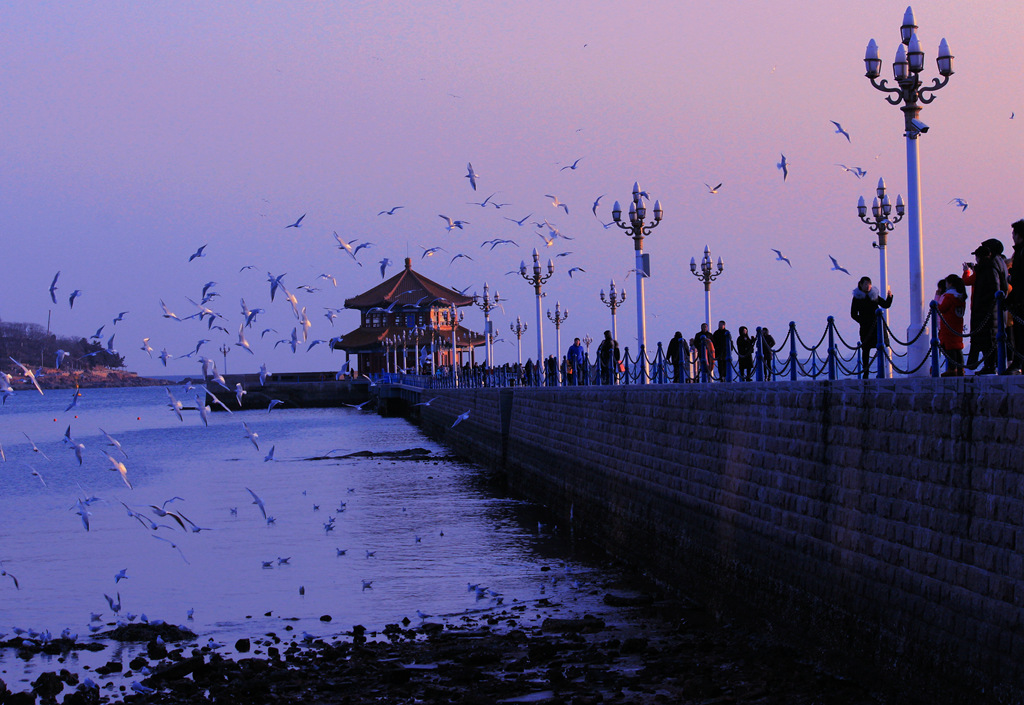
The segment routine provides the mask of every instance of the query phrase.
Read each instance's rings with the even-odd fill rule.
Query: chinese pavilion
[[[399,367],[409,372],[422,371],[452,364],[454,339],[454,359],[461,364],[461,354],[486,343],[484,335],[473,332],[458,324],[456,317],[457,308],[472,304],[475,299],[442,286],[411,269],[411,258],[406,258],[404,270],[373,288],[344,302],[344,308],[360,310],[361,316],[359,327],[335,340],[333,348],[357,355],[357,364],[350,368],[361,374],[377,373],[387,370],[386,356],[398,361]]]

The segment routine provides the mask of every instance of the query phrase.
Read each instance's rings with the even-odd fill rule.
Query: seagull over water
[[[469,418],[471,410],[467,410],[458,416],[455,420],[451,427],[453,428],[463,421]]]
[[[837,261],[833,256],[829,255],[829,259],[830,259],[832,263],[832,267],[830,271],[839,271],[850,275],[850,272],[845,268],[841,267]]]
[[[791,268],[792,265],[789,259],[783,256],[783,254],[778,250],[773,248],[769,248],[777,255],[776,260],[786,262]]]
[[[834,121],[830,121],[836,128],[835,133],[840,134],[846,138],[849,142],[851,141],[849,133],[843,128],[839,122]]]
[[[954,198],[947,203],[952,204],[958,207],[961,207],[963,213],[968,207],[968,203],[966,199],[960,198]]]

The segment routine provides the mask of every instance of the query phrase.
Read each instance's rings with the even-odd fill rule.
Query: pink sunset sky
[[[779,340],[792,319],[808,344],[818,340],[831,313],[849,341],[856,336],[848,305],[858,275],[879,276],[874,237],[855,215],[858,196],[871,197],[880,176],[893,196],[907,193],[902,115],[864,78],[864,46],[874,37],[888,78],[906,3],[686,2],[656,0],[646,3],[520,1],[459,3],[163,2],[15,3],[4,8],[1,204],[3,219],[0,319],[47,324],[58,334],[88,336],[103,324],[131,369],[144,374],[199,374],[195,360],[171,359],[166,368],[140,350],[143,338],[177,358],[208,337],[205,355],[237,340],[241,299],[265,310],[248,334],[255,356],[233,347],[228,372],[253,372],[264,361],[272,372],[338,369],[345,357],[322,346],[295,354],[275,344],[297,324],[286,301],[270,302],[267,273],[281,274],[315,323],[309,337],[327,339],[357,327],[358,314],[346,310],[331,325],[324,311],[382,281],[378,261],[387,256],[394,274],[408,255],[416,269],[441,284],[480,293],[486,281],[506,299],[495,317],[497,363],[516,360],[509,325],[518,315],[531,327],[523,340],[524,356],[536,352],[533,289],[512,271],[538,246],[544,260],[562,251],[543,306],[568,308],[561,353],[574,335],[599,337],[611,320],[597,293],[613,279],[629,298],[618,314],[619,343],[636,350],[632,240],[609,223],[612,201],[628,202],[634,179],[665,207],[664,221],[645,242],[653,273],[646,283],[648,343],[666,342],[676,329],[691,337],[704,319],[704,291],[688,269],[707,244],[726,270],[712,288],[712,316],[730,327],[768,325]],[[1010,249],[1009,224],[1024,216],[1024,72],[1024,10],[1019,2],[963,3],[949,0],[914,3],[930,83],[940,38],[948,39],[956,73],[921,115],[931,129],[921,140],[926,295],[985,238],[998,237]],[[908,323],[907,221],[890,236],[891,325],[902,336]],[[162,318],[160,300],[185,317],[209,280],[221,295],[211,303],[231,335]],[[573,239],[546,247],[530,221],[546,219]],[[362,268],[336,246],[332,233],[375,245],[359,253]],[[438,213],[470,222],[448,234]],[[466,326],[482,330],[483,313],[466,308]],[[481,176],[475,193],[464,176],[468,161]],[[545,319],[545,352],[554,352],[554,327]],[[47,288],[59,269],[58,305],[52,305]],[[491,238],[510,238],[520,246],[480,247]],[[493,193],[501,209],[471,205]],[[791,165],[788,181],[776,167],[783,153]],[[831,254],[854,276],[829,270]],[[836,134],[830,120],[840,121],[852,140]],[[571,211],[555,208],[545,194],[555,194]],[[786,253],[793,266],[775,260],[771,247]],[[860,180],[836,164],[866,169]],[[75,288],[83,292],[71,310],[66,299]],[[446,250],[421,260],[424,247]],[[187,260],[204,243],[206,257]],[[284,228],[305,213],[301,228]]]

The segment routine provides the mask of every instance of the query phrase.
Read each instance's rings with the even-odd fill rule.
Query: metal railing
[[[689,346],[689,355],[676,365],[669,361],[660,342],[651,356],[642,349],[635,356],[627,346],[619,355],[584,355],[581,363],[551,356],[540,366],[530,360],[524,365],[508,364],[491,368],[463,365],[452,374],[452,367],[438,368],[434,375],[385,373],[375,376],[373,380],[428,388],[531,387],[583,386],[684,383],[706,383],[726,381],[792,381],[825,379],[886,378],[890,365],[894,374],[904,376],[919,375],[924,368],[929,376],[939,377],[943,368],[955,371],[959,365],[952,352],[939,345],[939,326],[979,347],[979,359],[992,362],[985,367],[1003,375],[1012,364],[1019,368],[1024,364],[1024,350],[1014,350],[1009,344],[1007,322],[1024,327],[1024,319],[1006,311],[1004,294],[999,292],[993,312],[970,331],[958,330],[939,313],[935,301],[920,329],[907,340],[901,340],[887,324],[880,308],[876,312],[877,326],[874,345],[866,353],[861,342],[846,341],[830,315],[818,340],[811,345],[801,335],[794,322],[790,322],[786,336],[777,345],[766,329],[758,328],[754,337],[753,354],[740,358],[731,338],[715,358]],[[926,355],[916,360],[911,357],[913,346],[928,330],[931,343]],[[993,338],[990,346],[981,342],[989,335]]]

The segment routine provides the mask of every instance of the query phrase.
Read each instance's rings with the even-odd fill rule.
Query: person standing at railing
[[[970,302],[971,345],[966,366],[974,371],[981,362],[982,367],[976,374],[983,375],[996,373],[996,341],[997,327],[996,294],[1001,288],[1000,272],[994,260],[993,250],[983,243],[972,253],[976,259],[975,264],[965,262],[963,281],[972,287]]]
[[[951,273],[943,280],[947,288],[938,302],[937,310],[939,315],[938,332],[939,343],[947,360],[947,371],[942,373],[942,377],[960,376],[964,375],[963,358],[963,324],[967,297],[965,284],[960,276]]]
[[[762,373],[763,380],[768,381],[772,380],[773,374],[774,346],[776,342],[774,338],[770,333],[768,327],[761,327],[755,344],[760,346]]]
[[[731,332],[727,330],[725,321],[719,321],[718,329],[712,334],[719,379],[721,381],[732,381],[731,366],[730,361],[732,346],[732,337]]]
[[[678,330],[668,344],[666,354],[666,360],[672,366],[674,383],[681,383],[689,378],[688,369],[688,364],[690,357],[690,351],[686,340]]]
[[[741,326],[738,332],[738,336],[735,343],[738,356],[738,368],[741,381],[751,381],[753,377],[754,357],[755,343],[754,338],[750,336],[746,326]]]
[[[572,345],[569,347],[566,360],[567,384],[575,386],[583,383],[581,378],[584,370],[584,351],[580,338],[576,337]]]
[[[1024,364],[1024,219],[1015,222],[1011,225],[1013,242],[1013,254],[1010,262],[1009,279],[1010,290],[1007,299],[1007,309],[1011,315],[1011,326],[1012,354],[1009,358],[1006,374],[1019,374]]]
[[[713,380],[712,372],[716,356],[715,345],[712,334],[709,332],[707,323],[703,323],[700,330],[694,337],[694,346],[697,352],[698,366],[698,380],[709,382]]]
[[[597,349],[597,354],[601,370],[601,378],[603,384],[611,384],[615,378],[615,374],[618,368],[620,360],[620,353],[618,343],[613,338],[610,330],[604,331],[604,338]]]
[[[876,312],[878,308],[888,309],[894,300],[891,290],[887,291],[886,299],[882,299],[878,289],[873,286],[870,278],[865,276],[860,279],[857,287],[853,291],[853,296],[851,306],[851,318],[859,324],[859,334],[862,347],[862,375],[865,380],[871,375],[869,367],[872,353],[878,345]]]

